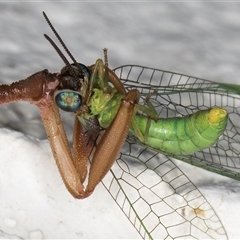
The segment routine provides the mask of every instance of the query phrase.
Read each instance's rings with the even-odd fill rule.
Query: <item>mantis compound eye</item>
[[[84,65],[80,63],[78,63],[81,69],[85,75],[86,75],[89,80],[90,78],[90,72],[88,68]]]
[[[78,93],[80,92],[64,89],[62,90],[55,91],[54,96],[55,103],[56,103],[59,108],[65,111],[69,112],[73,112],[77,110],[81,107],[82,101],[82,96]]]

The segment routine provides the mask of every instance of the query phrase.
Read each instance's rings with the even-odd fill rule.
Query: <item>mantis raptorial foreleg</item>
[[[57,74],[52,74],[45,70],[35,74],[31,76],[26,79],[15,82],[10,85],[2,85],[0,89],[0,104],[4,104],[14,102],[23,101],[27,101],[38,106],[40,110],[41,115],[47,135],[48,135],[51,146],[55,160],[58,155],[61,155],[61,157],[57,162],[58,167],[60,172],[62,173],[62,177],[67,188],[71,194],[75,196],[79,193],[76,192],[82,191],[82,187],[81,183],[77,177],[76,179],[76,171],[74,166],[71,160],[71,155],[64,130],[61,122],[58,109],[53,100],[53,93],[58,85],[59,83],[57,78]]]
[[[81,182],[82,183],[83,183],[87,175],[88,154],[86,143],[84,140],[84,133],[83,128],[80,122],[76,116],[75,119],[74,129],[73,138],[73,162]]]
[[[55,159],[60,173],[67,189],[75,198],[86,198],[91,194],[96,186],[110,169],[118,154],[127,136],[134,112],[134,108],[137,103],[139,98],[137,89],[130,91],[121,101],[119,110],[114,120],[104,133],[94,153],[89,175],[89,182],[85,191],[83,184],[87,174],[87,163],[90,149],[86,146],[86,141],[84,131],[78,118],[76,117],[74,130],[73,145],[73,155],[70,149],[64,129],[60,117],[59,110],[53,99],[54,92],[59,83],[58,75],[49,73],[45,70],[35,74],[24,80],[8,85],[3,85],[0,90],[0,104],[21,101],[27,101],[38,106],[40,110],[41,116],[52,150]]]
[[[115,160],[120,151],[127,136],[129,129],[134,113],[134,109],[135,105],[138,101],[139,97],[139,92],[136,90],[131,90],[122,100],[120,107],[117,114],[115,118],[111,124],[107,129],[98,146],[95,152],[94,156],[90,170],[89,177],[89,182],[86,190],[89,194],[93,191],[95,187],[106,174],[108,172]]]
[[[59,169],[60,173],[67,188],[72,195],[77,198],[86,198],[91,194],[96,186],[110,169],[118,154],[127,136],[134,112],[135,103],[138,101],[138,90],[132,90],[123,98],[117,115],[109,127],[105,132],[98,145],[94,154],[91,167],[90,166],[89,180],[85,192],[82,182],[85,178],[87,165],[86,167],[87,152],[84,144],[84,136],[80,124],[76,123],[74,128],[76,138],[74,141],[74,160],[71,155],[69,147],[65,143],[66,136],[61,130],[61,124],[58,123],[58,117],[55,118],[56,123],[52,124],[53,115],[49,115],[50,107],[45,113],[45,110],[42,117],[47,134],[49,138],[53,153]]]

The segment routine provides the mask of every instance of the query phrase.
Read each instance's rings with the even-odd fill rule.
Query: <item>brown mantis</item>
[[[5,104],[20,101],[27,101],[37,106],[40,110],[42,120],[60,173],[64,183],[69,192],[76,198],[86,198],[91,194],[96,186],[110,169],[118,154],[126,138],[128,131],[134,112],[134,107],[138,99],[138,94],[137,90],[130,91],[122,100],[120,108],[116,117],[110,126],[105,132],[99,143],[98,147],[94,154],[89,174],[89,181],[85,190],[83,184],[87,174],[87,164],[92,145],[86,145],[85,135],[87,134],[92,137],[89,133],[85,133],[77,117],[76,117],[75,124],[73,142],[73,153],[72,155],[67,140],[66,135],[61,122],[59,112],[54,99],[54,92],[58,89],[71,89],[79,92],[83,100],[83,104],[76,112],[76,116],[82,116],[89,114],[89,107],[88,107],[95,78],[99,77],[102,82],[104,91],[108,94],[108,82],[104,83],[104,78],[108,78],[109,81],[113,83],[117,90],[125,95],[124,87],[114,72],[109,69],[106,61],[104,67],[101,60],[98,60],[95,66],[88,67],[92,73],[92,76],[89,83],[81,68],[77,68],[77,61],[73,67],[69,64],[59,73],[52,74],[45,70],[34,74],[26,79],[11,84],[10,86],[2,85],[0,89],[0,104]],[[66,100],[69,104],[74,104],[75,96],[72,98],[68,96]],[[53,42],[47,35],[46,38]],[[45,14],[43,15],[48,20]]]

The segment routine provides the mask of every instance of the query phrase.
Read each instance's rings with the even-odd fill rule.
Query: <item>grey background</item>
[[[52,72],[59,72],[63,65],[62,60],[43,36],[44,32],[53,37],[53,34],[42,16],[42,10],[46,13],[72,53],[78,61],[88,65],[93,64],[97,58],[102,58],[102,48],[108,47],[109,63],[112,68],[126,64],[138,64],[191,75],[216,81],[237,82],[239,78],[240,28],[240,4],[227,2],[221,3],[209,2],[205,3],[195,2],[190,3],[178,2],[167,3],[155,2],[92,2],[88,3],[84,2],[60,3],[16,2],[14,3],[0,3],[0,83],[7,83],[24,78],[38,71],[46,68]],[[46,137],[40,121],[38,110],[33,106],[22,104],[14,104],[1,107],[0,124],[15,129],[40,138]],[[71,132],[72,116],[65,113],[64,118],[67,125],[67,132]]]
[[[97,59],[102,57],[102,48],[107,47],[109,55],[109,63],[112,68],[126,64],[138,64],[187,74],[220,82],[226,82],[239,83],[239,57],[240,49],[239,45],[240,33],[240,4],[227,2],[222,3],[204,2],[173,2],[169,3],[153,2],[119,2],[115,3],[109,2],[82,2],[62,3],[17,2],[13,3],[0,3],[0,83],[9,83],[24,78],[38,71],[46,68],[53,72],[59,71],[63,65],[61,60],[48,42],[43,38],[43,32],[53,36],[53,34],[42,16],[42,11],[46,12],[55,27],[77,60],[87,65],[93,64]],[[0,107],[0,121],[1,125],[22,131],[35,137],[46,138],[37,108],[28,104],[13,104]],[[64,113],[64,119],[69,135],[72,129],[72,116]]]

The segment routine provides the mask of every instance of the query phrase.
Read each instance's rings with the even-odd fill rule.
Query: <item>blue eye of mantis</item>
[[[69,112],[73,112],[79,109],[82,103],[82,97],[78,92],[70,90],[62,89],[64,90],[60,90],[56,91],[55,90],[54,97],[55,102],[59,108],[65,111]]]

